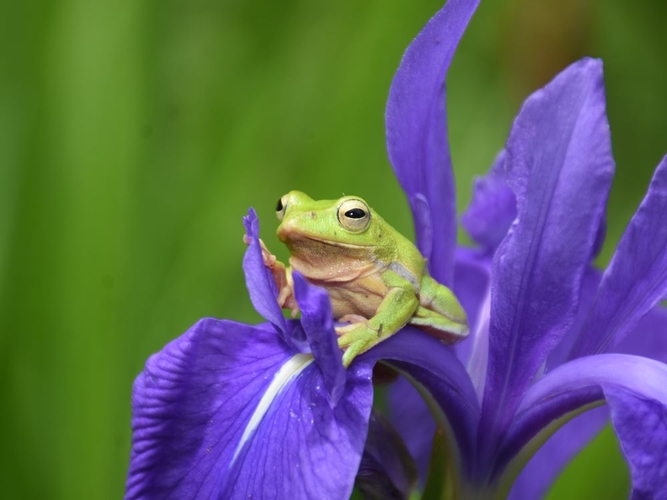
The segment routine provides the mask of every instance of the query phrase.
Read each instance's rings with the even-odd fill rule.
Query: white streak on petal
[[[468,365],[467,370],[470,375],[477,394],[478,400],[481,404],[484,392],[486,377],[488,360],[489,342],[489,332],[491,301],[491,288],[489,284],[486,291],[484,301],[481,306],[478,318],[476,331],[474,337],[474,344]]]
[[[280,369],[274,376],[271,382],[256,408],[243,433],[235,451],[229,466],[231,468],[234,464],[237,457],[251,436],[258,427],[273,401],[281,391],[291,380],[297,376],[314,361],[313,355],[299,353],[290,358]]]

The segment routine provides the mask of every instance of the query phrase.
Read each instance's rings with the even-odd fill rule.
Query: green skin
[[[277,260],[262,243],[264,262],[272,271],[280,292],[278,300],[281,307],[290,308],[294,316],[299,311],[293,295],[291,272],[297,270],[313,284],[326,289],[330,298],[334,317],[337,321],[350,324],[336,328],[339,346],[344,349],[343,364],[348,367],[353,359],[392,335],[408,324],[416,325],[439,339],[449,343],[465,338],[469,331],[465,312],[452,291],[429,276],[424,258],[413,244],[389,225],[360,198],[348,195],[337,200],[316,201],[299,191],[292,191],[279,200],[277,211],[280,220],[277,235],[290,251],[289,268]]]

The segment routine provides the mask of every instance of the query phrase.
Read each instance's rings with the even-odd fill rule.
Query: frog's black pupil
[[[276,206],[276,211],[278,212],[282,211],[284,207],[283,208],[282,199],[279,199]]]
[[[362,218],[366,216],[366,212],[363,210],[359,208],[355,208],[347,211],[345,214],[346,217],[354,219],[358,219]]]

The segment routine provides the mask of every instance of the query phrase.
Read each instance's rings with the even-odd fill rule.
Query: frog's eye
[[[285,195],[279,199],[276,205],[276,214],[279,221],[282,221],[284,217],[287,206],[287,195]]]
[[[341,225],[346,229],[353,232],[360,232],[366,229],[370,222],[370,217],[371,213],[369,208],[363,201],[356,199],[351,199],[343,202],[338,209],[338,219]]]

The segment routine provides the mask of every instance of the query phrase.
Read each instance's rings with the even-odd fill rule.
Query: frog
[[[271,271],[279,291],[277,300],[281,308],[290,309],[294,318],[298,313],[298,305],[294,297],[292,273],[297,270],[310,283],[324,289],[329,295],[339,347],[343,350],[342,363],[347,368],[355,358],[398,332],[407,325],[414,325],[447,344],[464,339],[469,332],[466,314],[459,301],[452,291],[429,275],[427,261],[413,243],[390,225],[360,197],[347,195],[335,200],[314,200],[301,191],[291,191],[279,199],[276,206],[276,213],[279,223],[276,234],[289,251],[289,267],[279,261],[260,239],[264,263]]]

